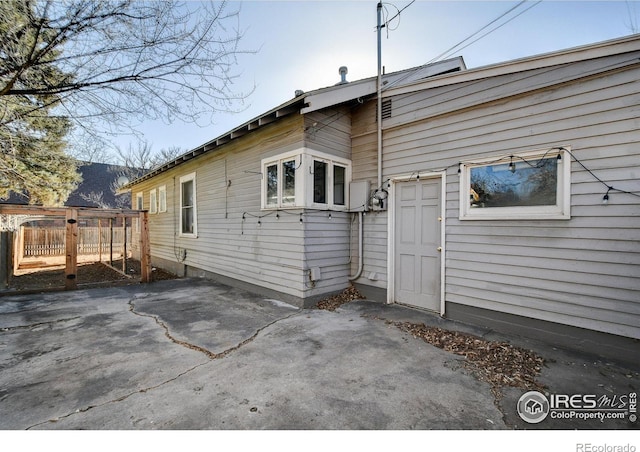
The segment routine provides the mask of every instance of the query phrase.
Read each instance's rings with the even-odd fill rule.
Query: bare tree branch
[[[68,115],[81,117],[85,123],[92,118],[109,122],[113,127],[128,129],[132,119],[156,119],[194,121],[217,112],[237,111],[247,94],[233,91],[235,76],[232,71],[239,55],[253,52],[240,50],[241,33],[238,27],[238,11],[227,11],[228,3],[212,3],[140,2],[128,0],[103,2],[88,0],[30,1],[28,22],[14,25],[9,38],[0,43],[0,54],[3,58],[0,68],[0,96],[51,96],[55,106],[64,100]],[[70,76],[60,77],[53,83],[40,75],[41,69],[51,66]],[[30,52],[16,55],[15,50],[25,40],[31,40]],[[10,59],[3,55],[15,55]]]

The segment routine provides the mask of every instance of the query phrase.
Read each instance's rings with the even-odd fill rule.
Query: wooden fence
[[[39,227],[24,227],[22,231],[24,239],[23,257],[31,257],[62,256],[66,254],[65,242],[66,232],[66,227],[49,228]],[[122,249],[124,233],[122,227],[114,227],[112,231],[109,227],[78,227],[78,247],[77,254],[82,255],[104,254],[108,256],[110,249],[117,250]],[[131,244],[131,228],[127,228],[127,243]],[[110,238],[113,233],[113,239]]]
[[[148,222],[148,213],[144,211],[121,209],[97,209],[77,207],[45,207],[21,205],[0,205],[0,215],[13,216],[17,218],[31,217],[31,221],[38,221],[49,219],[56,221],[64,217],[65,233],[65,289],[70,290],[77,289],[77,282],[79,231],[87,226],[80,227],[79,221],[105,221],[109,222],[109,227],[104,229],[110,234],[113,226],[114,236],[117,229],[116,224],[120,223],[123,231],[128,230],[127,223],[136,225],[136,244],[139,249],[141,273],[140,281],[146,283],[151,281],[151,261]],[[102,238],[102,234],[98,234],[99,239],[94,241],[99,243]],[[23,245],[17,249],[24,249]],[[106,243],[112,243],[111,239]]]

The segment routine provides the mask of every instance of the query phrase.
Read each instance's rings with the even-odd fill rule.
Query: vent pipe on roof
[[[346,80],[346,76],[348,72],[348,68],[345,66],[341,66],[339,69],[339,73],[341,77],[341,80],[337,85],[345,84],[349,82]]]

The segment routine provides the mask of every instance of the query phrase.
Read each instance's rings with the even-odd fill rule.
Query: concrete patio
[[[387,430],[436,429],[636,429],[639,423],[621,420],[546,419],[538,424],[528,424],[518,417],[516,406],[525,389],[505,388],[501,400],[495,400],[488,384],[475,378],[464,366],[464,358],[437,348],[383,321],[388,320],[418,322],[471,333],[493,340],[505,340],[537,352],[547,361],[538,380],[552,393],[625,395],[640,388],[638,368],[557,349],[552,346],[456,324],[418,310],[366,301],[353,301],[332,312],[314,309],[303,309],[209,281],[184,279],[140,285],[44,294],[0,297],[0,430],[46,429],[135,430],[161,429],[206,430],[253,429],[366,429]]]

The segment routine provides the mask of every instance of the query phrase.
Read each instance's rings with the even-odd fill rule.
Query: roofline
[[[356,99],[363,98],[377,93],[377,76],[371,77],[312,91],[305,96],[305,106],[300,112],[304,114]],[[443,76],[443,74],[466,70],[466,66],[462,57],[459,56],[437,62],[382,75],[383,85],[397,83],[405,84],[431,77]]]
[[[387,97],[411,93],[417,91],[487,78],[557,65],[577,62],[611,55],[631,52],[640,50],[640,34],[633,34],[625,37],[582,46],[536,55],[471,69],[465,71],[437,76],[428,79],[402,85],[402,86],[383,89],[383,97]]]
[[[215,150],[234,139],[246,134],[292,113],[306,113],[376,93],[376,76],[356,81],[318,89],[307,93],[303,93],[265,113],[252,119],[237,127],[183,154],[172,160],[154,168],[144,175],[119,188],[118,193],[126,192],[136,185],[198,156]],[[407,74],[417,76],[427,77],[429,72],[437,71],[466,70],[462,57],[455,57],[441,62],[391,73],[384,76],[388,81],[403,80]],[[309,105],[312,101],[316,105]]]
[[[305,94],[302,94],[272,109],[213,139],[182,154],[176,158],[152,169],[144,175],[119,188],[118,192],[126,192],[136,185],[159,174],[188,161],[200,155],[216,150],[221,146],[237,138],[290,114],[299,112],[304,105]]]

